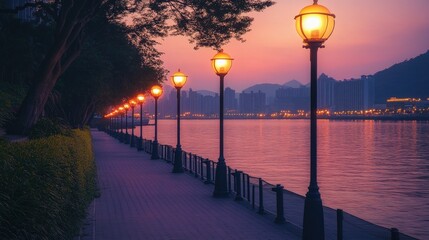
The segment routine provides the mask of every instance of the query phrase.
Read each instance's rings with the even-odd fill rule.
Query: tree
[[[95,111],[102,112],[113,103],[120,103],[123,97],[136,95],[139,90],[146,89],[158,79],[161,79],[163,75],[163,70],[143,65],[143,56],[135,45],[133,45],[125,33],[126,32],[124,26],[109,22],[102,16],[98,16],[88,27],[88,32],[86,41],[82,48],[82,53],[79,57],[61,77],[49,98],[45,108],[45,113],[50,117],[59,117],[65,120],[73,127],[80,127],[86,125],[88,121]],[[151,52],[151,55],[160,55],[157,53]]]
[[[247,32],[253,19],[244,14],[254,11],[260,11],[272,5],[274,2],[270,0],[237,0],[233,1],[219,0],[77,0],[57,0],[49,3],[35,2],[40,14],[46,21],[55,26],[54,41],[34,75],[33,83],[18,112],[15,130],[25,133],[38,119],[42,112],[48,98],[58,79],[79,55],[81,50],[85,27],[94,17],[99,10],[106,15],[110,21],[125,22],[125,17],[132,20],[132,24],[128,26],[128,34],[143,52],[148,47],[152,46],[156,37],[163,37],[171,34],[188,36],[190,40],[196,47],[207,47],[218,48],[232,38],[243,40],[242,35]],[[143,63],[152,65],[157,63],[150,62],[152,58],[146,58]]]

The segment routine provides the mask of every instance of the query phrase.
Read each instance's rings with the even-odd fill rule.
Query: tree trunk
[[[18,112],[17,119],[10,130],[15,133],[26,134],[31,127],[36,123],[44,109],[44,107],[51,92],[60,76],[80,54],[80,50],[82,38],[82,30],[88,22],[94,15],[102,1],[83,0],[79,1],[64,0],[61,8],[56,25],[56,38],[53,46],[46,56],[34,78],[33,85],[27,94]]]
[[[35,74],[34,84],[27,94],[22,104],[17,116],[17,121],[13,129],[15,133],[26,133],[37,121],[42,113],[47,100],[55,84],[61,73],[58,56],[61,54],[59,51],[54,51],[47,55],[44,61],[41,65],[36,75]]]

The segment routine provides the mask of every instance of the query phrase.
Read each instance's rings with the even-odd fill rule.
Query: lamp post
[[[137,97],[138,102],[140,105],[140,135],[138,143],[137,150],[139,151],[143,150],[143,116],[143,107],[142,107],[145,100],[145,98],[143,94],[139,94]]]
[[[175,155],[175,159],[172,173],[181,173],[183,172],[182,161],[182,151],[180,143],[180,89],[183,87],[187,80],[187,76],[181,72],[180,73],[180,69],[175,73],[171,77],[173,84],[177,91],[177,143]]]
[[[127,103],[125,103],[123,107],[124,107],[125,111],[125,135],[124,142],[125,144],[129,144],[129,140],[131,139],[129,139],[128,128],[128,111],[130,107],[131,106]]]
[[[106,129],[109,134],[111,134],[113,119],[113,113],[110,113],[106,115],[107,121],[107,125]]]
[[[131,132],[130,147],[135,147],[136,143],[135,145],[134,127],[135,127],[134,120],[134,109],[137,104],[135,100],[130,100],[129,103],[130,106],[132,111],[131,118],[132,122],[131,120]]]
[[[119,107],[120,117],[120,135],[119,140],[120,142],[124,142],[123,129],[123,115],[125,111],[123,107],[121,107],[123,106]]]
[[[118,109],[115,109],[114,112],[114,117],[115,115],[114,122],[114,137],[117,138],[118,138],[119,130],[119,120],[118,116],[120,113]]]
[[[154,139],[152,147],[152,152],[151,159],[159,159],[157,133],[157,127],[158,109],[157,104],[158,98],[162,95],[163,91],[162,86],[157,84],[151,88],[151,95],[154,97],[155,101],[155,132]]]
[[[324,225],[323,206],[317,182],[317,52],[319,48],[324,48],[323,44],[329,37],[333,31],[335,23],[335,15],[331,13],[326,7],[317,4],[318,0],[314,0],[313,4],[303,8],[295,18],[296,22],[296,27],[298,34],[302,37],[304,44],[304,48],[310,49],[311,75],[311,104],[310,127],[310,182],[305,200],[303,226],[303,239],[307,240],[322,240],[325,238],[324,233]]]
[[[215,186],[213,194],[214,197],[224,197],[228,196],[227,183],[227,172],[226,165],[224,157],[224,78],[229,71],[232,65],[232,58],[221,50],[211,59],[212,63],[212,66],[215,72],[220,78],[220,102],[219,115],[220,125],[219,129],[220,133],[219,157],[216,168],[215,182]]]

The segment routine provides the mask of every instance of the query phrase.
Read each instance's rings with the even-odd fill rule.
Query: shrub
[[[31,129],[29,133],[29,139],[34,139],[45,138],[50,136],[59,135],[70,135],[71,133],[70,128],[63,124],[58,120],[53,120],[46,118],[41,118]]]
[[[71,136],[58,135],[17,143],[10,143],[0,142],[0,239],[71,239],[77,233],[81,219],[85,216],[85,210],[94,197],[96,189],[95,180],[95,168],[89,131],[73,130]]]
[[[4,127],[13,120],[14,114],[17,110],[17,106],[19,106],[23,99],[25,95],[26,91],[26,87],[18,84],[11,84],[4,81],[0,81],[0,127]]]

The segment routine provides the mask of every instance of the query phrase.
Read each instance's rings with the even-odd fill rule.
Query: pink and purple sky
[[[325,43],[326,48],[319,50],[318,61],[318,74],[324,73],[339,80],[360,77],[360,75],[369,75],[403,61],[412,58],[429,50],[429,0],[362,0],[358,1],[346,0],[320,0],[319,4],[326,6],[330,11],[336,15],[336,23],[334,31],[330,38]],[[246,42],[242,43],[234,40],[222,48],[234,58],[232,69],[225,79],[225,86],[230,87],[240,92],[245,88],[258,83],[278,83],[282,84],[294,78],[304,84],[309,82],[310,73],[309,50],[302,48],[302,40],[296,32],[294,18],[303,7],[312,4],[312,0],[277,0],[276,4],[260,13],[251,14],[255,19],[250,32],[245,35]],[[194,50],[185,37],[170,37],[163,40],[159,48],[164,54],[162,58],[166,69],[170,70],[170,75],[180,68],[189,78],[184,89],[219,91],[219,81],[211,68],[210,59],[217,53],[211,49],[202,48],[198,50]],[[169,81],[164,83],[172,85]]]

